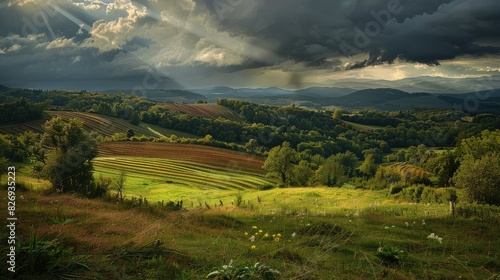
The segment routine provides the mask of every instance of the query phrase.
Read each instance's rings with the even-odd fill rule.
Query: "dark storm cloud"
[[[103,3],[101,9],[95,10],[85,1],[53,0],[64,13],[54,13],[54,6],[36,9],[37,4],[29,3],[21,7],[16,5],[0,7],[0,84],[21,85],[23,80],[38,81],[79,81],[78,88],[91,81],[108,81],[112,84],[126,83],[130,85],[141,85],[148,77],[157,76],[163,87],[181,87],[176,82],[159,73],[152,75],[153,68],[167,69],[179,77],[190,77],[190,72],[194,75],[211,75],[226,74],[248,69],[277,70],[291,74],[290,83],[297,87],[303,83],[297,73],[313,70],[337,71],[395,62],[399,60],[433,65],[465,55],[482,56],[499,53],[500,41],[500,1],[496,0],[259,0],[189,0],[165,1],[131,0],[132,6],[121,0],[109,12]],[[147,7],[147,17],[142,11]],[[350,58],[345,65],[346,57]]]
[[[276,0],[272,1],[258,1],[253,17],[239,17],[238,5],[231,9],[223,10],[224,17],[219,19],[220,28],[236,34],[240,32],[254,36],[259,40],[278,42],[276,51],[279,56],[301,62],[313,67],[326,63],[325,57],[338,56],[348,56],[359,53],[366,53],[370,55],[367,60],[355,63],[351,68],[357,68],[389,62],[393,62],[397,59],[434,65],[438,65],[440,60],[452,59],[462,55],[485,55],[499,52],[499,48],[494,46],[480,46],[478,42],[492,39],[498,43],[500,35],[500,19],[497,14],[500,9],[500,1],[494,0],[420,0],[375,0],[341,1],[319,0],[314,1],[298,0]],[[212,13],[217,21],[217,8],[213,3],[219,1],[230,3],[239,1],[217,0],[200,0]],[[311,51],[311,46],[316,46],[317,51]],[[387,19],[391,19],[387,25]]]

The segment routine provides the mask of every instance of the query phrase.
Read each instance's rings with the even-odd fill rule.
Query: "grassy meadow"
[[[146,197],[150,203],[140,206],[129,203],[117,203],[112,192],[111,197],[93,200],[60,194],[44,194],[43,189],[48,187],[48,182],[32,178],[29,165],[19,166],[17,181],[31,191],[19,190],[17,197],[18,237],[21,242],[28,242],[31,231],[44,240],[57,240],[57,244],[71,253],[57,261],[60,265],[54,273],[30,278],[41,279],[84,277],[91,279],[205,279],[210,272],[223,270],[230,275],[231,267],[221,267],[231,263],[234,270],[259,263],[280,272],[278,279],[499,279],[500,267],[500,214],[498,208],[480,209],[489,213],[450,216],[448,204],[414,204],[396,200],[388,195],[388,190],[376,191],[347,188],[279,188],[259,190],[273,182],[265,178],[259,165],[262,159],[238,153],[205,147],[205,154],[200,154],[202,147],[185,146],[190,153],[168,153],[176,145],[138,143],[133,145],[146,145],[155,152],[150,156],[143,150],[111,143],[94,161],[96,178],[100,175],[116,178],[121,171],[125,172],[124,193],[126,200],[135,197]],[[161,202],[184,200],[183,210],[169,211]],[[232,166],[228,166],[224,157],[233,158]],[[6,200],[2,200],[2,207],[6,207]],[[84,263],[84,268],[74,265]]]

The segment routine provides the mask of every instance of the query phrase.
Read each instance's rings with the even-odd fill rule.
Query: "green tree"
[[[139,125],[140,123],[140,118],[139,114],[135,111],[134,110],[131,114],[130,121],[131,124],[135,125]]]
[[[369,153],[366,157],[364,161],[359,168],[360,171],[370,177],[374,176],[377,170],[377,166],[375,163],[375,156],[373,153]]]
[[[329,187],[340,186],[347,181],[347,177],[346,177],[344,168],[339,162],[330,157],[319,168],[316,172],[316,177],[318,182]]]
[[[461,145],[458,147],[457,152],[460,156],[460,166],[453,177],[453,181],[457,187],[465,188],[470,198],[480,203],[485,203],[489,204],[500,205],[500,130],[494,131],[483,131],[480,136],[467,138],[461,141]]]
[[[135,133],[133,129],[128,129],[126,132],[126,137],[130,139],[131,137],[135,136]]]
[[[286,186],[289,185],[292,172],[295,164],[298,158],[297,152],[291,148],[289,142],[283,142],[283,144],[275,147],[271,149],[265,162],[263,168],[267,170],[269,176],[278,178],[282,184]]]
[[[333,160],[339,162],[337,163],[341,164],[345,171],[346,176],[351,177],[353,176],[354,170],[357,168],[359,159],[353,152],[349,151],[344,152],[346,153],[339,153],[333,156],[332,157]]]
[[[91,196],[102,191],[97,192],[94,190],[96,186],[93,176],[93,168],[91,160],[97,155],[97,146],[96,142],[83,128],[83,124],[76,119],[71,119],[67,124],[59,117],[50,120],[44,126],[45,133],[41,137],[41,145],[46,151],[46,156],[45,163],[39,172],[45,178],[51,182],[53,189],[62,192],[73,192],[87,196]]]
[[[333,119],[338,120],[342,117],[342,110],[340,109],[336,109],[333,114]]]
[[[442,156],[444,157],[442,165],[438,172],[438,182],[439,186],[448,187],[451,185],[452,181],[451,179],[457,170],[460,164],[457,160],[453,153],[449,152]]]
[[[453,180],[457,187],[467,189],[468,196],[473,200],[482,203],[496,205],[500,205],[500,168],[499,159],[500,155],[498,152],[483,156],[479,159],[469,156],[464,159],[453,178]]]
[[[298,165],[295,165],[293,169],[291,181],[291,185],[298,186],[305,186],[309,185],[309,183],[310,179],[314,176],[314,172],[309,166],[309,162],[308,162],[304,160],[300,161]]]

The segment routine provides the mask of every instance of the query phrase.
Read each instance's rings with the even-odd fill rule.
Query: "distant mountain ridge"
[[[129,89],[124,90],[111,90],[101,91],[101,93],[108,94],[124,93],[128,95],[135,94],[136,96],[141,98],[154,100],[169,103],[183,103],[181,102],[190,103],[194,103],[200,100],[207,100],[207,97],[204,95],[185,90],[177,89],[164,89],[146,90],[136,91]]]

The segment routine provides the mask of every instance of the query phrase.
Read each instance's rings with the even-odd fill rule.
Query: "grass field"
[[[70,269],[70,273],[93,279],[205,279],[208,273],[233,261],[235,267],[253,266],[257,262],[280,271],[282,279],[498,279],[500,275],[500,210],[481,210],[481,214],[468,217],[450,216],[447,204],[415,204],[396,201],[387,195],[388,190],[377,191],[319,187],[299,188],[277,188],[263,191],[256,189],[261,184],[269,184],[261,168],[263,159],[236,152],[195,145],[131,142],[118,142],[101,144],[99,157],[94,160],[95,174],[115,177],[122,171],[126,172],[124,192],[126,196],[144,196],[150,201],[148,206],[133,206],[116,202],[113,198],[91,200],[68,195],[18,191],[16,212],[19,222],[16,232],[20,240],[27,240],[32,230],[45,240],[56,239],[66,249],[73,248],[73,253],[59,262],[77,260],[89,266],[89,271]],[[18,181],[47,187],[48,182],[31,178],[29,166],[20,165],[17,175]],[[184,209],[180,211],[168,211],[154,203],[162,200],[184,200]],[[6,200],[0,200],[0,207],[6,208]],[[433,233],[443,239],[428,238]],[[482,211],[497,211],[486,215]],[[5,198],[6,192],[2,189],[0,193]],[[155,251],[149,244],[156,244]],[[29,279],[52,279],[47,277]]]
[[[225,118],[230,120],[239,121],[240,117],[236,114],[230,110],[222,106],[215,104],[167,104],[163,106],[168,108],[172,110],[183,112],[192,115],[197,116],[212,117],[216,118],[218,117]]]
[[[267,198],[261,205],[255,200],[252,205],[213,207],[209,210],[200,207],[190,208],[186,211],[167,212],[153,207],[139,207],[127,209],[123,205],[104,201],[83,199],[68,195],[45,195],[21,192],[17,217],[22,220],[17,229],[19,238],[26,241],[31,228],[47,240],[57,239],[66,248],[74,248],[73,257],[83,261],[90,267],[90,271],[71,271],[78,275],[98,279],[202,279],[215,268],[234,261],[234,265],[252,265],[258,262],[281,272],[281,279],[498,279],[500,246],[498,220],[488,221],[447,216],[446,206],[397,204],[383,198],[381,194],[367,191],[335,189],[301,189],[265,190],[257,194]],[[341,203],[322,214],[311,210],[316,198],[337,198]],[[142,246],[152,243],[160,244],[165,250],[157,254],[141,251]],[[379,257],[378,248],[386,248],[387,257]],[[427,237],[432,233],[442,238],[442,243]],[[265,203],[273,205],[278,211],[266,211]],[[385,205],[373,204],[373,197],[385,201]],[[253,199],[253,194],[244,191],[243,199]],[[256,237],[254,242],[248,241],[251,235]],[[282,204],[273,200],[284,200]]]
[[[192,205],[198,205],[205,201],[217,203],[221,200],[228,202],[233,201],[237,192],[249,190],[255,190],[275,185],[275,183],[265,178],[265,174],[262,166],[264,162],[261,158],[242,153],[217,148],[195,145],[142,142],[113,142],[111,143],[103,143],[99,148],[99,156],[93,161],[97,174],[101,174],[107,177],[117,178],[123,171],[126,175],[126,181],[124,195],[131,197],[145,197],[151,201],[171,200],[175,201],[182,200],[188,202]]]
[[[142,123],[138,125],[133,125],[128,121],[112,117],[96,114],[79,112],[63,111],[46,111],[50,117],[62,117],[65,121],[74,118],[79,120],[84,124],[84,128],[89,131],[94,131],[103,136],[110,136],[116,133],[124,133],[129,129],[134,130],[135,135],[139,136],[144,135],[150,137],[159,137],[163,136],[167,137],[173,134],[180,137],[193,138],[199,138],[191,134],[181,132],[167,129],[154,125]],[[37,121],[31,121],[26,123],[6,125],[0,126],[0,134],[13,134],[15,135],[23,133],[25,131],[43,132],[43,127],[42,127],[46,120],[41,120]]]

